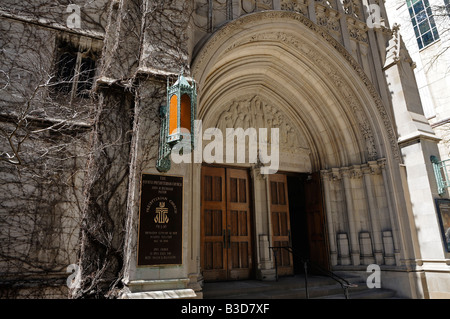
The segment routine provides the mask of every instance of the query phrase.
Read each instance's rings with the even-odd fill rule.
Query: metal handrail
[[[273,250],[278,249],[286,249],[294,257],[302,262],[304,268],[305,274],[305,282],[306,298],[309,299],[308,286],[308,264],[322,273],[328,277],[334,280],[340,284],[344,292],[345,299],[349,299],[348,290],[350,288],[354,288],[358,285],[351,283],[345,279],[333,272],[322,267],[315,263],[296,254],[295,253],[292,247],[288,246],[278,246],[276,247],[268,247]],[[274,253],[275,265],[276,277],[277,282],[278,280],[278,272],[277,255],[278,254]]]

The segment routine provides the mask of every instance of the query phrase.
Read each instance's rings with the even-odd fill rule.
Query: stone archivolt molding
[[[352,108],[351,109],[357,121],[361,133],[365,140],[368,157],[369,160],[373,160],[378,157],[378,153],[375,144],[374,136],[370,125],[359,101],[344,78],[340,74],[335,67],[328,63],[327,59],[313,47],[305,43],[300,41],[300,39],[285,32],[264,32],[244,38],[227,48],[223,54],[226,54],[238,47],[254,42],[268,41],[281,42],[288,46],[294,47],[297,51],[301,52],[317,65],[320,65],[322,70],[326,72],[327,76],[331,78],[338,91],[342,93],[345,103]]]
[[[294,21],[300,23],[320,37],[339,53],[356,73],[369,92],[375,104],[377,112],[382,120],[394,159],[401,163],[400,154],[395,133],[390,119],[378,93],[360,65],[342,45],[330,35],[327,31],[299,13],[287,11],[268,11],[246,15],[227,24],[217,31],[201,50],[196,58],[192,70],[197,79],[206,76],[204,68],[211,59],[216,59],[220,46],[229,41],[233,35],[249,29],[252,25],[268,24],[283,21]],[[359,128],[365,140],[369,160],[373,160],[379,157],[375,146],[375,142],[371,126],[361,105],[349,85],[338,70],[330,64],[327,58],[324,58],[322,53],[312,48],[299,37],[279,31],[280,32],[251,33],[245,38],[240,37],[238,41],[227,47],[221,54],[225,54],[238,47],[249,43],[261,41],[279,41],[300,51],[317,65],[319,69],[325,72],[331,78],[338,90],[342,92],[344,99],[351,107],[354,112],[359,124]]]

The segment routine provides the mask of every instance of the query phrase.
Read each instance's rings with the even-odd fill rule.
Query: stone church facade
[[[38,35],[46,44],[41,52],[42,68],[51,70],[67,48],[77,47],[80,75],[85,61],[94,61],[96,70],[91,89],[97,95],[91,106],[73,88],[59,94],[72,95],[74,108],[90,107],[89,117],[68,127],[82,137],[68,147],[74,154],[76,171],[70,175],[73,183],[65,189],[52,206],[29,205],[36,216],[60,216],[60,228],[59,236],[42,235],[43,241],[55,246],[50,255],[48,247],[27,246],[26,236],[12,253],[2,246],[3,295],[13,288],[18,292],[32,288],[26,283],[52,277],[63,289],[55,291],[40,284],[40,290],[50,289],[47,297],[65,293],[66,267],[74,263],[82,278],[96,273],[112,282],[119,282],[117,296],[124,298],[202,298],[202,285],[215,281],[252,279],[273,280],[277,274],[291,275],[297,272],[293,258],[280,247],[292,247],[298,254],[334,272],[367,278],[367,267],[372,264],[380,265],[383,286],[406,298],[450,298],[449,256],[436,200],[449,197],[438,193],[431,156],[439,157],[438,139],[424,115],[413,69],[414,64],[403,43],[397,25],[389,25],[383,1],[244,0],[158,1],[135,0],[104,0],[93,5],[79,1],[79,27],[67,23],[77,11],[55,8],[44,1],[31,1],[36,11],[1,4],[2,30],[39,30]],[[168,107],[167,87],[180,82],[180,72],[189,84],[195,83],[196,103],[195,119],[202,122],[202,131],[195,132],[202,141],[203,161],[195,161],[193,152],[190,163],[171,163],[169,170],[161,171],[157,164],[160,154],[164,107]],[[262,171],[265,163],[246,161],[205,160],[206,151],[220,155],[220,145],[211,152],[212,139],[205,132],[210,128],[279,129],[279,161],[276,173],[268,174]],[[169,198],[157,208],[159,228],[176,219],[181,223],[176,231],[156,234],[145,230],[143,216],[154,213],[152,200],[143,202],[151,188],[144,187],[147,176],[159,192],[159,197]],[[17,102],[11,76],[2,90],[12,98],[2,98],[2,126],[13,125],[15,113],[7,108]],[[47,111],[36,115],[41,126],[53,128],[60,121],[68,122],[67,114]],[[13,174],[19,163],[2,161],[5,184],[23,180]],[[27,262],[13,256],[34,249],[38,251],[29,258],[46,266],[23,266]],[[152,234],[162,241],[176,240],[173,247],[158,246],[157,254],[148,242]],[[5,195],[2,214],[25,204]],[[17,233],[9,217],[2,217],[2,233]],[[368,5],[376,5],[380,14],[379,24],[373,24]],[[175,211],[165,209],[177,201],[165,193],[173,191],[181,200]],[[63,254],[56,242],[64,242],[68,252]],[[32,59],[30,48],[20,55]],[[69,171],[63,168],[60,181],[67,177]],[[145,254],[151,262],[142,261],[138,254]],[[273,152],[275,140],[266,141]],[[2,139],[2,148],[8,149],[7,139]],[[181,182],[170,184],[172,176]],[[174,263],[161,261],[173,257]],[[70,103],[65,98],[57,105]],[[19,191],[11,186],[9,193]],[[25,219],[31,224],[38,219]],[[248,143],[243,151],[251,151]],[[8,41],[20,41],[18,36]]]

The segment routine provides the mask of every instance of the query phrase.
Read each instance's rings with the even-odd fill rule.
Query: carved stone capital
[[[350,177],[354,179],[358,179],[362,177],[363,176],[362,172],[361,167],[360,165],[352,165],[350,169]]]
[[[368,28],[366,24],[360,21],[355,19],[352,17],[347,17],[347,24],[350,37],[360,42],[364,43],[368,43],[368,39],[367,32]]]
[[[377,163],[380,169],[382,170],[386,168],[386,159],[384,158],[382,159],[377,160]]]
[[[351,174],[351,171],[349,167],[343,167],[339,169],[339,173],[342,178],[349,178]]]
[[[364,175],[368,175],[372,174],[372,172],[369,165],[367,164],[362,164],[361,166],[361,170],[363,174]]]
[[[320,172],[321,180],[324,182],[328,182],[332,180],[332,171],[330,170],[321,170]]]
[[[377,175],[381,173],[381,170],[377,162],[378,161],[369,161],[368,164],[370,168],[372,174],[373,174]]]
[[[340,170],[338,168],[335,168],[331,169],[331,177],[333,181],[335,181],[340,180],[342,176],[341,175]]]
[[[267,180],[268,175],[266,174],[262,174],[261,171],[261,166],[259,165],[254,165],[253,167],[252,165],[251,173],[254,180]]]
[[[363,174],[367,174],[374,175],[380,174],[381,171],[377,161],[370,161],[365,164],[361,165],[361,168],[363,172]]]

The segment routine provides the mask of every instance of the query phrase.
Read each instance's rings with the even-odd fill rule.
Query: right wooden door
[[[286,175],[282,174],[269,174],[270,196],[270,210],[272,226],[272,243],[274,247],[291,247],[291,229],[289,211],[289,206]],[[286,249],[279,248],[281,249],[274,249],[274,252],[277,262],[278,275],[291,275],[294,271],[292,254]]]
[[[330,269],[329,260],[327,236],[325,218],[321,184],[320,173],[319,172],[311,174],[311,178],[306,180],[305,185],[306,217],[308,228],[309,259],[325,269]]]

